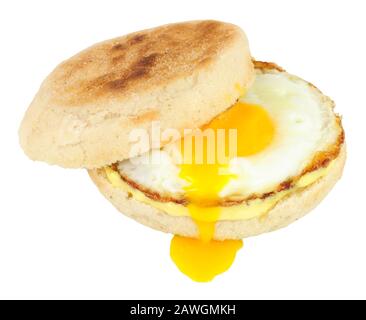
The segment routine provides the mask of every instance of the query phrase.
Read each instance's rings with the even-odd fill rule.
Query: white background
[[[1,164],[0,203],[0,298],[137,298],[242,299],[255,298],[366,298],[366,209],[365,144],[366,136],[365,1],[242,1],[157,1],[0,1],[0,113]],[[120,214],[99,193],[89,179],[85,170],[68,170],[28,160],[18,145],[17,130],[23,114],[45,76],[62,60],[93,43],[137,30],[170,22],[204,18],[218,19],[238,24],[245,30],[249,38],[253,56],[259,59],[276,62],[289,71],[315,84],[337,102],[337,111],[343,115],[349,154],[344,176],[331,193],[311,214],[285,229],[246,240],[231,270],[208,284],[194,283],[180,273],[169,259],[169,247],[171,236],[146,228]]]

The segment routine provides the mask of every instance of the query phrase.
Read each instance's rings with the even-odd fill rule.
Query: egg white
[[[229,181],[220,193],[220,197],[240,196],[244,197],[256,193],[269,192],[282,182],[301,173],[317,152],[324,150],[337,139],[338,129],[335,116],[331,108],[324,101],[324,96],[305,81],[283,72],[273,71],[259,72],[253,85],[244,97],[240,98],[240,101],[261,106],[268,112],[275,126],[275,135],[273,140],[267,148],[257,154],[246,157],[239,157],[231,159],[229,166],[229,171],[237,176]],[[150,190],[173,196],[182,196],[187,182],[179,177],[179,166],[175,164],[166,147],[161,150],[155,150],[132,160],[126,160],[119,163],[118,168],[123,175]]]

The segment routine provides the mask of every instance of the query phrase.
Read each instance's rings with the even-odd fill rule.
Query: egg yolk
[[[184,161],[180,166],[180,172],[179,176],[187,182],[185,189],[186,195],[189,202],[188,207],[191,216],[198,228],[199,238],[195,239],[175,235],[171,241],[170,252],[171,257],[179,270],[195,281],[204,282],[212,280],[215,276],[228,270],[235,258],[236,253],[242,246],[242,240],[228,240],[220,241],[214,240],[215,226],[220,217],[219,194],[231,179],[235,179],[234,175],[228,172],[229,162],[232,157],[244,157],[253,155],[265,149],[272,141],[275,130],[273,123],[266,110],[260,106],[238,102],[228,110],[203,127],[202,132],[208,129],[214,132],[214,142],[208,138],[197,135],[189,137],[191,143],[185,143],[188,137],[182,138],[181,149]],[[231,152],[233,135],[230,129],[234,129],[235,134],[234,153]],[[229,157],[223,157],[222,152]],[[197,154],[197,150],[202,152]],[[187,153],[191,157],[186,157]]]
[[[189,238],[178,236],[174,236],[171,243],[171,251],[173,255],[175,263],[181,271],[192,279],[198,282],[204,282],[211,281],[215,276],[224,272],[229,269],[235,258],[236,253],[242,246],[242,241],[233,240],[219,241],[215,241],[213,240],[207,243],[198,239]]]

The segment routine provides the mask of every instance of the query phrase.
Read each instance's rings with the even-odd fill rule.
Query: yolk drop
[[[182,273],[186,274],[193,280],[200,282],[204,282],[211,281],[215,276],[220,274],[229,269],[235,258],[236,253],[242,246],[242,241],[234,240],[217,241],[213,240],[206,242],[197,239],[174,236],[172,240],[170,250],[175,263]]]
[[[195,239],[178,236],[174,236],[171,243],[170,254],[172,259],[180,271],[195,281],[204,282],[212,280],[215,276],[228,270],[235,258],[236,253],[242,246],[242,240],[227,240],[221,241],[213,240],[215,232],[215,225],[220,217],[219,194],[231,179],[235,179],[234,175],[228,172],[230,158],[223,163],[219,161],[219,149],[224,148],[225,155],[230,154],[229,149],[230,129],[236,129],[236,152],[235,157],[241,157],[253,155],[263,150],[271,143],[274,133],[274,126],[268,114],[262,107],[239,102],[227,111],[214,119],[201,129],[214,129],[216,140],[213,144],[201,139],[201,145],[202,153],[199,157],[195,146],[198,142],[198,137],[193,135],[192,143],[188,150],[185,142],[181,143],[183,158],[185,153],[190,152],[192,161],[187,163],[183,162],[180,167],[180,177],[187,181],[186,196],[189,201],[188,208],[191,216],[198,228],[199,238]],[[218,145],[218,129],[224,129],[224,145]],[[212,153],[214,161],[209,160]]]

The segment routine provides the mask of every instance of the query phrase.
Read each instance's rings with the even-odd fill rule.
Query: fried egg
[[[286,182],[302,175],[319,153],[323,152],[336,141],[340,131],[336,116],[326,103],[322,103],[324,97],[308,83],[298,78],[274,69],[257,70],[255,82],[248,92],[231,107],[201,129],[212,129],[216,138],[212,144],[208,140],[198,140],[198,135],[185,136],[178,143],[173,143],[159,150],[153,150],[141,156],[118,163],[117,167],[120,177],[139,187],[143,192],[157,194],[161,197],[167,197],[171,202],[183,200],[191,217],[198,227],[199,239],[193,239],[175,235],[171,241],[170,256],[181,271],[195,281],[210,281],[217,275],[227,270],[234,260],[237,252],[242,246],[242,240],[214,241],[215,223],[223,217],[224,209],[221,205],[227,201],[251,198],[270,193]],[[230,154],[230,132],[231,128],[235,130],[235,154]],[[230,155],[221,162],[217,151],[223,150]],[[204,155],[199,156],[195,148],[199,141]],[[218,143],[219,130],[224,130],[222,136],[223,146]],[[176,158],[177,150],[181,156],[179,162]],[[209,154],[214,154],[212,161],[209,161]],[[191,161],[185,161],[187,152]],[[185,144],[189,137],[191,144]],[[260,207],[254,207],[255,212]],[[171,212],[176,213],[174,207]]]
[[[255,132],[239,132],[237,145],[244,144],[243,148],[237,150],[245,155],[231,158],[226,171],[236,177],[228,180],[219,193],[220,198],[242,197],[269,192],[284,181],[300,174],[316,153],[325,149],[330,144],[334,142],[339,132],[334,114],[330,108],[322,106],[319,102],[321,98],[320,93],[312,89],[307,82],[283,72],[271,72],[257,73],[255,82],[245,96],[240,98],[237,104],[232,107],[226,112],[228,116],[225,120],[225,126],[238,126],[247,126],[250,121],[261,121],[260,130],[268,133],[273,127],[273,133],[269,133],[270,139],[268,143],[258,142],[259,135]],[[171,145],[159,150],[154,150],[137,158],[123,161],[118,164],[118,169],[122,175],[151,191],[177,198],[186,196],[187,179],[182,178],[179,167],[171,156]],[[255,152],[247,153],[246,148],[250,148],[249,143],[253,143]],[[244,119],[249,113],[252,119]]]

